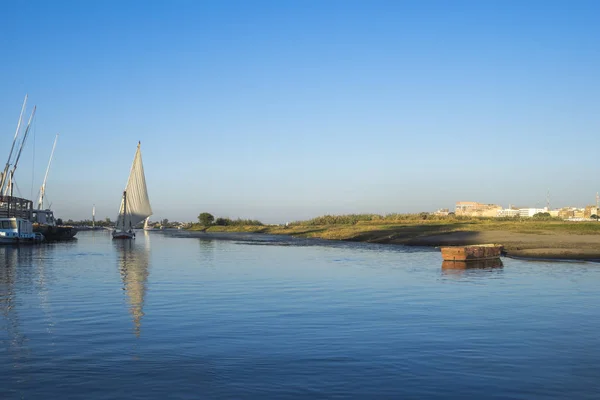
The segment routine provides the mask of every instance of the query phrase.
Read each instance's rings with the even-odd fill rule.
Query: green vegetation
[[[508,217],[500,218],[468,217],[452,215],[442,216],[424,213],[418,214],[389,214],[385,215],[373,214],[326,215],[306,221],[298,221],[283,225],[264,225],[258,221],[248,220],[240,220],[232,221],[226,218],[217,218],[218,224],[207,226],[195,223],[190,229],[212,232],[248,232],[280,234],[338,240],[347,240],[386,243],[406,243],[424,237],[454,232],[475,232],[498,231],[521,233],[533,233],[545,235],[562,234],[584,235],[600,234],[600,222],[568,222],[542,214],[532,218],[514,218]]]
[[[85,220],[75,221],[71,219],[69,219],[65,221],[64,220],[59,218],[60,220],[59,226],[60,224],[61,226],[63,222],[65,225],[74,226],[92,226],[93,224],[92,220],[87,219]],[[108,217],[104,219],[106,220],[99,220],[95,221],[94,225],[96,226],[103,227],[107,227],[114,226],[114,222],[109,219]]]
[[[540,215],[533,218],[514,218],[510,217],[496,218],[454,216],[456,215],[441,216],[424,213],[418,214],[390,214],[386,215],[370,214],[328,215],[317,217],[307,221],[298,221],[285,225],[270,226],[254,225],[240,219],[238,224],[205,226],[194,225],[191,230],[254,232],[277,234],[287,234],[297,236],[325,238],[323,239],[366,241],[373,242],[393,242],[398,243],[407,242],[416,238],[454,232],[471,232],[502,231],[520,233],[533,233],[550,235],[559,233],[572,234],[600,234],[600,223],[594,222],[568,222],[545,215]]]
[[[216,219],[215,224],[215,225],[222,226],[261,226],[265,225],[261,222],[257,220],[243,219],[238,218],[237,220],[232,220],[229,218],[223,218],[221,217]]]
[[[539,212],[541,213],[537,213],[531,217],[536,220],[545,220],[549,221],[551,220],[558,221],[562,221],[562,219],[558,217],[552,217],[550,213],[546,212]]]
[[[219,217],[215,219],[213,215],[204,211],[198,217],[199,223],[191,225],[187,230],[214,231],[229,231],[252,232],[264,232],[264,225],[261,221],[248,219],[239,219],[233,220],[227,217]]]
[[[206,212],[202,212],[204,213],[199,214],[198,219],[200,224],[207,227],[211,225],[214,221],[214,216],[211,214]]]
[[[596,222],[568,222],[554,219],[536,218],[473,218],[465,217],[428,215],[425,220],[421,214],[395,214],[386,216],[370,215],[325,216],[306,221],[295,222],[285,227],[270,227],[266,232],[276,234],[285,234],[308,237],[316,237],[326,239],[384,243],[414,243],[425,237],[455,232],[481,232],[498,231],[520,233],[533,233],[543,235],[569,234],[578,235],[600,234],[600,224]]]
[[[382,215],[376,214],[360,214],[338,215],[328,215],[317,217],[307,221],[299,221],[291,223],[292,226],[303,225],[307,226],[324,225],[352,225],[360,223],[396,223],[400,222],[430,220],[430,221],[459,220],[469,220],[470,218],[466,217],[444,216],[438,216],[426,213],[412,214],[401,214],[395,213],[393,214]]]

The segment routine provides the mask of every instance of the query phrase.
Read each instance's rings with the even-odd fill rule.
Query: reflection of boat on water
[[[0,247],[0,306],[3,312],[5,312],[12,309],[14,305],[14,294],[13,287],[16,277],[16,269],[18,262],[18,256],[21,249],[17,247],[14,248],[9,246],[7,247]]]
[[[471,261],[458,261],[446,260],[442,261],[442,270],[449,271],[456,271],[458,272],[468,270],[487,270],[503,268],[503,264],[500,258],[496,258],[492,259]]]
[[[25,335],[22,331],[22,323],[18,316],[17,309],[18,300],[16,295],[17,291],[15,287],[17,280],[19,258],[25,258],[27,262],[31,262],[30,252],[31,248],[25,248],[6,246],[0,246],[0,311],[4,320],[3,329],[8,337],[8,340],[3,341],[4,346],[3,350],[6,355],[11,354],[17,360],[23,355],[24,345],[27,340]]]
[[[144,315],[143,309],[147,282],[149,273],[148,269],[149,261],[149,248],[140,246],[139,242],[128,241],[116,241],[114,242],[118,252],[118,264],[124,290],[127,295],[129,306],[129,310],[133,320],[135,333],[139,338],[141,331],[141,322]],[[144,240],[148,241],[147,236]]]
[[[137,147],[126,188],[123,192],[119,214],[115,225],[115,229],[112,234],[113,239],[130,239],[135,238],[134,227],[148,217],[152,215],[152,210],[149,202],[140,148],[142,142],[139,142]]]

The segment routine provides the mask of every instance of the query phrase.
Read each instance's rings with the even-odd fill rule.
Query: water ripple
[[[595,398],[600,389],[600,316],[598,311],[600,274],[599,264],[552,263],[505,259],[498,265],[475,268],[445,268],[436,249],[338,242],[250,234],[190,235],[186,233],[141,232],[134,242],[113,242],[105,232],[79,232],[77,242],[18,248],[0,247],[0,398],[73,398],[90,399],[135,398],[517,398]]]

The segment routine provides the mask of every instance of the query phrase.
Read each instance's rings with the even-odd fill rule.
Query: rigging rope
[[[34,184],[35,164],[35,155],[36,129],[37,125],[36,120],[36,118],[34,118],[33,125],[33,149],[32,170],[31,186],[30,193],[30,198],[33,202],[33,190]]]
[[[21,198],[23,197],[17,184],[16,181],[12,181],[12,183],[11,183],[16,189],[18,196],[16,197],[21,197]],[[14,192],[14,189],[13,190]],[[9,194],[10,196],[10,193]]]

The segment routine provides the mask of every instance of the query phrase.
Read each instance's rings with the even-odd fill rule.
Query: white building
[[[536,214],[548,212],[547,208],[523,208],[518,210],[519,212],[519,216],[523,218],[532,217]]]

